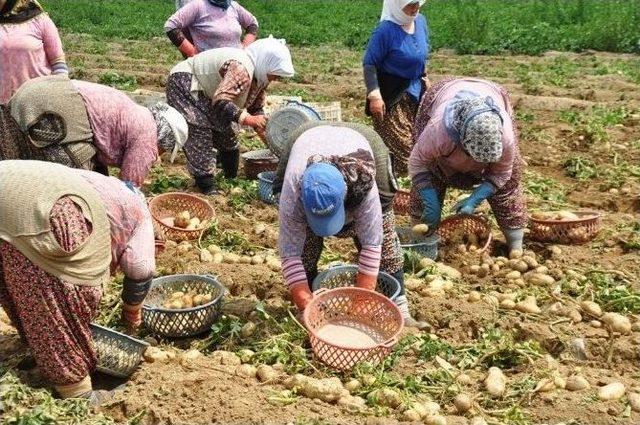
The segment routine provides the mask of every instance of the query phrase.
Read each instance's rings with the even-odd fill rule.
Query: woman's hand
[[[381,122],[384,118],[385,112],[385,103],[382,98],[378,97],[374,97],[369,99],[369,109],[374,119]]]
[[[264,132],[266,128],[267,118],[263,115],[247,115],[244,119],[242,123],[243,125],[247,125],[253,128],[258,132]]]

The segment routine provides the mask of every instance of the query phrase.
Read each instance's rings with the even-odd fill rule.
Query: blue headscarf
[[[225,10],[231,5],[232,1],[233,0],[207,0],[213,5],[219,7]]]

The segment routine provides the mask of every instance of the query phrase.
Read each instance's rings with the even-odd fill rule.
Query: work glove
[[[263,132],[266,128],[267,118],[263,115],[246,115],[242,122],[243,125],[249,126],[253,128],[258,132]]]
[[[365,289],[375,291],[377,283],[377,276],[372,276],[359,272],[358,272],[356,276],[356,287]]]
[[[440,222],[441,214],[441,207],[437,192],[432,188],[424,188],[419,191],[420,197],[422,201],[423,205],[422,221],[428,225],[430,233],[433,233],[437,228]]]
[[[309,288],[308,282],[304,281],[294,283],[289,287],[289,291],[291,299],[299,310],[303,311],[311,300],[314,297]]]
[[[484,182],[475,189],[470,196],[458,202],[454,207],[457,214],[473,214],[475,210],[482,202],[490,197],[495,193],[496,189],[494,185],[489,182]]]
[[[191,57],[196,55],[198,52],[194,45],[188,40],[186,38],[180,45],[178,48],[179,51],[187,57]]]

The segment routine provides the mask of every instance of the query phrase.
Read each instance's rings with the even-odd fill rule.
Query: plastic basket
[[[149,207],[153,220],[154,230],[158,239],[165,240],[181,241],[198,239],[202,233],[206,228],[206,222],[214,218],[214,210],[208,202],[200,197],[185,193],[172,192],[156,196],[149,201]],[[199,229],[189,230],[165,224],[161,220],[170,217],[174,217],[182,211],[189,211],[192,217],[198,217],[202,223]]]
[[[436,260],[438,253],[438,248],[439,238],[436,234],[425,238],[416,238],[411,227],[398,226],[396,229],[400,242],[401,246],[404,250],[411,250],[424,257]]]
[[[566,244],[580,244],[585,243],[595,238],[601,228],[602,214],[595,211],[578,211],[572,212],[580,218],[575,220],[548,220],[531,218],[529,238],[536,241]]]
[[[167,337],[185,337],[198,335],[209,330],[221,312],[225,290],[224,286],[214,276],[185,274],[186,275],[173,275],[161,277],[153,280],[148,294],[142,306],[142,318],[146,327],[155,334]],[[198,294],[212,294],[212,300],[200,306],[178,310],[163,307],[166,298],[176,291],[191,292]]]
[[[122,378],[127,378],[135,371],[142,359],[142,357],[149,344],[145,342],[105,327],[95,324],[90,324],[94,345],[98,359],[97,370],[109,375]]]
[[[314,109],[318,114],[323,121],[339,122],[342,121],[341,108],[341,103],[338,101],[333,101],[335,102],[321,103],[307,102],[306,104]]]
[[[270,149],[261,149],[257,150],[251,151],[242,154],[242,157],[244,165],[244,173],[246,178],[255,180],[261,172],[268,171],[274,171],[277,169],[278,161],[278,157],[273,154]]]
[[[340,370],[349,370],[361,362],[365,361],[376,364],[382,361],[392,350],[404,325],[404,321],[398,308],[390,299],[376,292],[360,288],[344,287],[332,289],[321,289],[315,292],[313,298],[304,310],[304,319],[309,331],[311,346],[317,358],[330,367]],[[362,334],[366,334],[371,341],[369,345],[356,345],[352,343],[338,343],[325,335],[323,331],[327,325],[340,326],[347,326]]]
[[[274,171],[266,171],[258,174],[258,191],[260,199],[264,202],[268,204],[276,204],[277,202],[276,198],[273,193],[273,188],[276,172]]]
[[[446,245],[452,243],[452,238],[459,234],[473,234],[477,237],[478,241],[486,241],[482,247],[478,246],[478,252],[484,252],[489,250],[492,242],[491,224],[488,219],[484,216],[474,214],[470,215],[466,214],[459,214],[445,218],[440,224],[436,233],[440,238],[441,244]]]
[[[293,101],[302,103],[302,96],[271,95],[267,95],[265,100],[265,104],[263,109],[266,114],[270,114],[284,106],[288,103]]]
[[[355,280],[358,269],[357,265],[342,265],[332,267],[318,274],[312,283],[312,287],[313,291],[323,288],[331,289],[341,287],[355,286]],[[394,277],[384,272],[379,272],[377,282],[376,291],[384,295],[392,300],[396,299],[400,292],[400,284]]]
[[[410,202],[411,197],[410,196],[410,191],[402,189],[399,189],[395,194],[393,200],[393,209],[395,214],[404,216],[409,214]]]
[[[266,137],[267,143],[272,152],[277,156],[281,156],[283,149],[289,141],[290,134],[295,131],[303,124],[310,121],[316,121],[321,119],[320,115],[312,108],[306,104],[298,102],[289,102],[286,106],[272,113],[267,123],[266,130]]]

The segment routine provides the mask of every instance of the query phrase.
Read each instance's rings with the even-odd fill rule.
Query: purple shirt
[[[257,19],[251,13],[234,1],[229,8],[225,10],[210,3],[206,0],[194,0],[183,6],[166,21],[164,28],[165,32],[177,29],[188,29],[198,52],[223,47],[242,48],[241,39],[243,31],[251,25],[258,25]]]
[[[0,24],[0,104],[6,104],[20,86],[27,80],[52,74],[54,64],[65,61],[62,45],[57,28],[48,15],[43,13],[35,18],[19,24]]]
[[[516,138],[511,119],[513,112],[509,99],[496,85],[490,82],[476,79],[467,78],[454,80],[443,88],[433,101],[430,114],[431,118],[423,131],[417,138],[409,159],[409,173],[417,189],[421,189],[419,174],[427,172],[433,167],[438,167],[443,174],[448,177],[457,173],[465,173],[490,182],[500,189],[511,177],[513,164],[516,154]],[[461,147],[450,138],[444,124],[444,112],[447,105],[455,96],[461,90],[471,91],[482,96],[490,96],[500,109],[504,124],[502,138],[503,154],[498,162],[489,164],[480,163],[476,161],[463,151]]]
[[[99,84],[76,80],[72,80],[73,85],[77,89],[84,100],[87,110],[88,116],[94,137],[94,145],[98,151],[97,158],[103,165],[120,167],[120,179],[131,181],[137,186],[141,186],[147,174],[158,156],[157,137],[157,128],[152,114],[149,109],[137,104],[126,95],[117,89]]]

